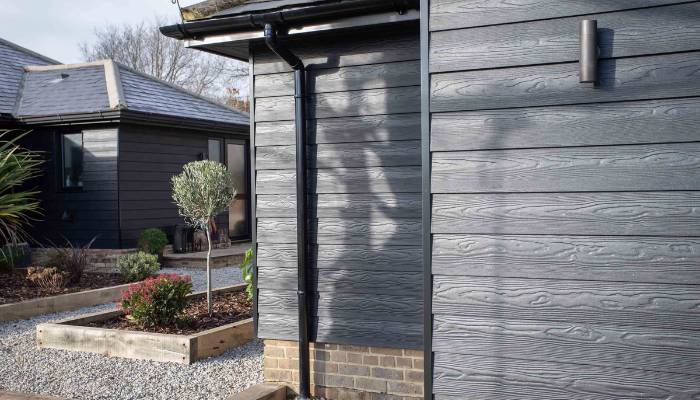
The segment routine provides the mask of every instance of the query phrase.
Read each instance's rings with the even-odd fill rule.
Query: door
[[[247,141],[241,140],[226,140],[225,145],[226,164],[233,177],[234,186],[237,192],[235,199],[229,209],[228,227],[229,235],[232,240],[241,240],[250,238],[251,227],[250,224],[250,208],[249,171],[248,167],[249,163],[249,145]]]

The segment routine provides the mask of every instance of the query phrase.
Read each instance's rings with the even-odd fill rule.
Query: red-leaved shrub
[[[122,294],[121,306],[127,317],[129,319],[144,327],[163,326],[175,323],[181,315],[186,305],[186,296],[192,292],[192,285],[190,276],[182,276],[175,274],[161,274],[130,285]]]

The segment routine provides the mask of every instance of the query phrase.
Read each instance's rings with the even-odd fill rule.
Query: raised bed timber
[[[94,289],[52,296],[35,298],[14,303],[9,303],[0,305],[0,322],[30,318],[41,315],[59,312],[70,311],[86,307],[119,301],[122,291],[128,288],[128,284],[115,286]]]
[[[81,326],[95,321],[107,320],[122,314],[121,309],[68,319],[53,323],[46,323],[37,325],[37,344],[39,348],[49,348],[96,353],[111,357],[117,357],[187,364],[210,357],[219,355],[229,349],[246,343],[253,339],[253,320],[250,318],[189,335],[168,334]],[[226,292],[245,290],[246,285],[242,284],[214,290],[214,294]],[[205,291],[190,295],[190,298],[205,297]]]

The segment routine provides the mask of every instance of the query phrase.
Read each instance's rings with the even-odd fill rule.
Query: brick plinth
[[[331,400],[411,400],[422,399],[423,391],[423,351],[316,343],[312,343],[310,347],[311,380],[313,395],[322,396]],[[264,372],[266,381],[285,384],[297,391],[299,378],[298,369],[298,343],[289,341],[265,340]]]

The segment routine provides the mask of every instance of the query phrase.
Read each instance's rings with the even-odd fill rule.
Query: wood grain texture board
[[[417,299],[421,298],[422,281],[420,280],[421,272],[415,271],[406,271],[399,273],[395,271],[346,270],[336,269],[312,269],[310,278],[315,292],[327,292],[343,294],[357,294],[370,295],[377,294],[410,297]],[[259,289],[297,290],[296,268],[284,268],[266,267],[260,266],[259,271]]]
[[[374,89],[393,87],[420,85],[419,70],[419,61],[402,61],[401,62],[374,64],[339,68],[310,70],[307,74],[308,94],[331,92]],[[290,95],[294,95],[294,82],[293,73],[282,73],[278,74],[258,75],[255,79],[255,98]]]
[[[494,319],[512,319],[534,321],[540,320],[608,326],[621,326],[678,329],[700,331],[700,286],[620,282],[544,279],[531,279],[495,277],[455,276],[435,276],[433,283],[433,312],[439,314]]]
[[[420,215],[421,204],[420,193],[361,193],[359,194],[325,194],[311,195],[308,199],[312,213],[315,217],[322,218],[332,217],[341,218],[380,218],[384,217],[393,218],[414,218]],[[259,195],[257,200],[258,208],[257,217],[284,217],[288,218],[296,216],[296,194],[282,194],[280,195]]]
[[[579,63],[572,63],[435,74],[431,75],[431,112],[439,112],[570,104],[669,98],[700,95],[700,52],[600,60],[599,65],[599,84],[595,87],[583,85],[579,82]]]
[[[662,53],[689,51],[700,49],[700,2],[675,5],[601,14],[585,17],[560,18],[533,22],[436,32],[431,34],[430,51],[430,72],[441,72],[578,61],[580,55],[579,32],[579,21],[585,18],[597,19],[599,56],[603,59]]]
[[[591,147],[579,148],[516,150],[506,150],[433,153],[431,184],[434,193],[504,192],[552,192],[585,191],[700,190],[698,171],[700,167],[700,142],[693,143]]]
[[[370,296],[359,294],[349,294],[335,291],[333,292],[313,292],[311,302],[311,311],[313,316],[326,319],[342,317],[351,319],[355,316],[360,315],[369,320],[422,323],[423,309],[416,305],[421,296],[401,296],[377,294]],[[259,313],[266,314],[293,314],[297,309],[297,296],[296,291],[286,291],[264,289],[260,291]]]
[[[310,96],[308,103],[308,118],[329,118],[407,113],[415,113],[420,111],[420,86],[415,86],[400,87],[339,92],[323,93]],[[255,109],[256,121],[264,122],[269,121],[287,121],[294,120],[294,96],[281,96],[279,97],[269,97],[256,99]]]
[[[307,40],[300,40],[286,43],[294,53],[298,55],[309,69],[323,69],[413,60],[418,60],[420,56],[417,34],[406,34],[418,29],[417,27],[400,30],[382,30],[381,33],[368,31],[362,35],[329,35],[318,37],[311,41]],[[264,46],[255,47],[255,63],[254,70],[256,75],[284,72],[290,72],[291,68]]]
[[[592,365],[602,367],[611,366],[687,374],[700,376],[700,372],[697,367],[700,362],[700,337],[696,331],[687,331],[673,327],[659,328],[620,326],[607,326],[573,322],[539,321],[529,321],[458,316],[438,314],[434,316],[433,329],[433,348],[434,352],[469,354],[497,357],[504,355],[514,358],[564,363]]]
[[[696,376],[645,370],[621,368],[609,366],[595,366],[488,356],[451,354],[437,352],[435,356],[434,383],[435,400],[463,400],[466,394],[473,400],[511,399],[532,400],[557,400],[561,399],[580,400],[617,400],[656,399],[664,400],[683,399],[691,399],[700,395],[700,379]]]
[[[372,219],[320,218],[311,221],[309,225],[309,243],[330,244],[395,245],[420,245],[421,226],[420,218],[380,218]],[[292,218],[258,218],[258,243],[296,243],[296,220]]]
[[[311,259],[309,263],[311,267],[321,269],[330,269],[384,271],[422,271],[422,265],[420,261],[422,250],[420,246],[405,246],[337,245],[316,244],[310,247]],[[297,268],[296,244],[285,244],[265,243],[258,245],[258,253],[257,257],[258,265],[273,268]]]
[[[700,98],[681,98],[676,99],[575,105],[444,113],[433,114],[431,124],[431,151],[440,151],[507,149],[512,148],[548,148],[578,146],[687,142],[700,141],[700,134],[696,128],[700,123]]]
[[[534,278],[677,284],[700,285],[700,239],[696,237],[583,236],[573,235],[458,235],[436,234],[433,241],[433,272],[437,275],[509,278]]]
[[[420,193],[420,167],[407,166],[405,167],[338,168],[313,170],[309,170],[309,184],[310,192],[321,193]],[[278,194],[282,193],[289,194],[295,193],[295,183],[296,175],[295,170],[262,170],[257,172],[257,194]]]
[[[615,0],[575,1],[563,2],[559,0],[513,0],[505,2],[498,0],[430,0],[430,31],[480,26],[546,19],[623,10],[687,2],[680,0]]]
[[[406,140],[420,140],[420,114],[414,113],[408,114],[397,114],[345,117],[326,119],[316,119],[307,121],[307,127],[309,131],[308,144],[333,143],[359,143],[379,141],[380,142]],[[293,121],[276,121],[274,122],[260,122],[256,124],[256,146],[295,145],[295,127]]]
[[[669,192],[556,193],[536,193],[438,194],[434,195],[432,227],[433,233],[569,234],[586,235],[649,235],[672,236],[700,236],[700,192],[673,191]]]
[[[422,324],[395,322],[388,321],[384,322],[355,318],[351,320],[345,319],[332,319],[314,318],[312,322],[313,329],[312,336],[312,341],[326,343],[341,343],[355,345],[406,349],[422,349]],[[259,335],[264,338],[288,340],[298,333],[296,314],[260,314]]]
[[[420,141],[413,141],[348,143],[334,144],[320,144],[308,147],[307,154],[307,164],[309,168],[345,168],[383,166],[413,166],[420,165]],[[296,147],[292,145],[284,146],[269,146],[256,148],[256,166],[257,170],[276,169],[294,169],[296,161]]]

